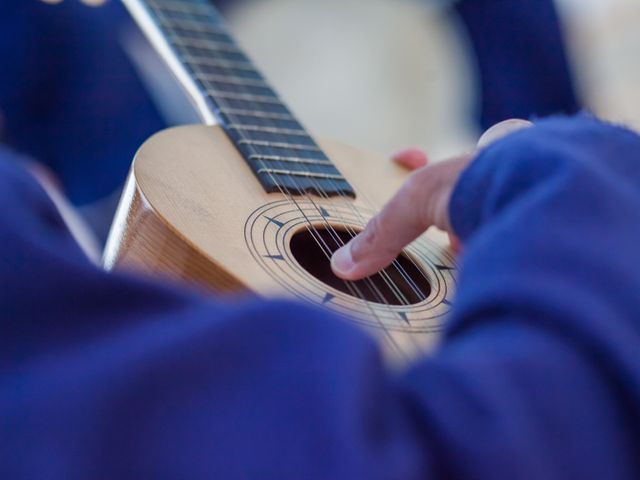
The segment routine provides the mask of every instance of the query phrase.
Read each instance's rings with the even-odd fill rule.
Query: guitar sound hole
[[[334,228],[317,228],[312,232],[306,229],[301,230],[294,234],[290,244],[293,256],[304,269],[320,281],[346,294],[375,303],[391,305],[399,305],[416,304],[426,299],[431,294],[431,286],[425,273],[409,258],[404,254],[400,255],[394,263],[379,274],[354,282],[347,282],[335,276],[331,269],[327,251],[334,252],[352,238],[353,234],[347,231]]]

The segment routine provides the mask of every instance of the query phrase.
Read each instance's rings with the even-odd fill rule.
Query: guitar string
[[[422,275],[428,283],[431,283],[431,280],[415,262],[411,255],[407,255],[408,260],[411,262]],[[365,223],[364,219],[359,211],[352,202],[343,203],[352,209],[360,218],[363,224]],[[362,192],[359,192],[365,197],[365,203],[367,203],[375,210],[373,203],[367,195]],[[280,187],[279,183],[274,179],[273,175],[269,175],[274,184]],[[319,184],[315,183],[316,188],[319,193],[323,193],[323,188],[318,188]],[[413,283],[410,277],[405,279],[405,281]],[[351,198],[342,194],[338,195],[343,198]],[[426,295],[420,291],[423,299],[426,298]],[[411,286],[414,290],[414,294],[417,286]],[[320,195],[327,199],[329,197],[326,195]],[[299,187],[299,185],[295,182],[298,189],[302,191]],[[406,274],[401,271],[403,278]],[[350,228],[347,229],[353,233],[353,230]],[[348,223],[345,223],[345,226],[348,227]],[[263,166],[265,166],[264,162],[261,162]],[[277,127],[277,124],[273,124],[273,125]],[[235,78],[235,75],[230,76]],[[310,198],[307,194],[307,196],[310,201]],[[314,203],[314,205],[317,210],[317,207]],[[287,196],[288,192],[284,195]],[[227,70],[225,67],[223,70]],[[338,185],[334,184],[336,186]],[[420,297],[420,295],[417,296]]]
[[[414,291],[419,298],[421,296],[425,297],[424,293],[420,291],[416,284],[411,280],[410,276],[405,272],[403,268],[399,267],[399,264],[394,260],[393,264],[400,274],[410,286]],[[387,283],[391,282],[392,287],[391,285],[390,289],[397,289],[391,280],[386,273],[382,276],[386,276],[385,281]],[[188,5],[181,6],[182,13],[190,11],[194,12]],[[208,10],[208,8],[201,4],[198,4],[198,7],[203,7],[203,10]],[[240,90],[244,93],[251,93],[250,91],[241,88]],[[201,79],[199,81],[206,81],[209,85],[213,85],[213,83],[207,80]],[[353,207],[353,205],[351,202],[347,202],[344,204]],[[277,127],[277,124],[269,122],[267,122],[272,124],[269,126]],[[167,4],[167,2],[161,0],[159,4]],[[357,212],[359,217],[362,219],[362,215]],[[350,232],[353,237],[355,232]],[[174,19],[171,19],[171,23],[173,23]],[[225,68],[221,68],[224,70],[230,70]],[[334,187],[338,185],[332,183]],[[210,13],[213,13],[213,10],[210,10]],[[272,174],[270,177],[274,180]],[[274,184],[277,184],[277,181],[274,181]],[[322,189],[319,189],[319,192],[322,192]],[[196,33],[203,33],[201,32],[193,32]],[[236,77],[233,74],[232,77]],[[163,16],[165,14],[162,12]],[[252,103],[251,101],[247,103]],[[344,195],[339,195],[342,196]]]
[[[407,258],[429,285],[433,285],[433,281],[428,275],[416,262],[411,255],[407,254],[404,256]],[[372,211],[377,211],[376,207],[371,199],[364,191],[359,191],[360,196]],[[409,339],[414,345],[418,351],[422,351],[424,347],[420,345],[417,338],[413,335],[408,335]],[[367,221],[362,216],[359,209],[352,209],[359,217],[360,215],[361,222],[365,223]],[[422,301],[425,301],[429,297],[420,290],[422,297]],[[346,206],[352,206],[351,202],[346,202]]]
[[[421,275],[429,285],[432,285],[432,280],[428,274],[420,267],[413,257],[413,256],[406,252],[405,256],[411,263],[415,268]],[[361,197],[364,201],[367,206],[374,211],[379,211],[379,208],[376,207],[373,201],[365,191],[361,192]],[[425,293],[420,290],[421,295],[425,298],[423,300],[429,297]],[[356,211],[357,215],[361,212]]]
[[[392,333],[378,316],[370,304],[362,294],[354,281],[353,286],[358,289],[359,295],[376,320],[381,330],[387,335],[389,342],[395,349],[398,353],[407,359],[411,358],[405,349],[399,346]],[[381,307],[389,311],[392,318],[396,316],[390,305],[388,305],[388,301],[372,279],[368,278],[364,280],[373,295],[378,298],[378,302]],[[326,231],[328,231],[337,245],[344,244],[330,222],[327,221],[323,214],[321,209],[310,195],[306,194],[306,198],[313,206],[322,220],[326,227]],[[329,263],[331,260],[331,250],[319,233],[317,234],[325,248],[322,249],[324,255]],[[319,184],[313,182],[316,189],[319,193],[323,191]],[[305,216],[312,230],[316,231],[316,227]],[[416,349],[419,348],[414,338],[409,339]],[[292,180],[299,191],[303,191],[295,179]],[[402,298],[397,298],[402,302]],[[348,284],[352,282],[344,282]],[[405,298],[405,303],[408,303]]]
[[[421,345],[419,345],[417,338],[413,335],[409,335],[409,340],[413,345],[417,352],[424,350]],[[416,290],[418,291],[414,290],[419,299],[421,298],[418,303],[422,301],[426,300],[427,296],[419,289]],[[381,273],[383,278],[387,278],[391,285],[387,284],[388,287],[395,285],[389,275],[383,270]],[[352,211],[356,213],[359,216],[361,224],[365,225],[365,220],[357,208],[352,208]],[[402,296],[405,305],[412,305],[406,297],[398,288],[398,293]],[[357,233],[350,228],[348,223],[344,221],[343,226],[351,232],[352,237]],[[353,206],[352,202],[348,201],[345,202],[343,198],[342,203],[348,207]],[[422,273],[421,269],[414,263],[414,266]],[[409,319],[405,317],[404,320],[410,325]],[[315,185],[319,192],[322,192],[318,185]],[[324,197],[325,199],[329,199],[325,192]],[[393,292],[396,296],[397,300],[399,298],[395,291]],[[334,188],[338,187],[334,184]],[[430,282],[430,281],[427,277],[427,281]]]
[[[395,286],[395,285],[389,275],[383,270],[381,273],[381,276],[384,280],[388,287],[396,297],[399,301],[401,296],[405,306],[410,306],[411,303],[402,292],[398,289],[397,293],[391,289],[391,286]],[[414,335],[409,335],[409,340],[413,345],[417,352],[422,350],[421,346],[418,344],[417,340]],[[352,238],[358,233],[350,229],[348,222],[343,222],[343,226],[351,232]],[[389,308],[392,318],[399,316]],[[360,214],[361,225],[362,223],[364,226],[364,220]],[[343,201],[346,205],[351,205],[351,202],[347,202]],[[410,325],[408,318],[403,319]],[[329,199],[329,198],[325,193],[325,199]],[[427,298],[422,294],[425,299]],[[354,210],[357,212],[357,209]],[[317,191],[321,191],[320,189]],[[399,298],[398,293],[400,296]]]
[[[432,278],[419,266],[410,254],[406,254],[406,257],[413,265],[420,274],[431,287],[434,283]],[[369,207],[374,211],[376,211],[376,207],[374,203],[368,195],[364,191],[360,191],[360,196]],[[424,346],[420,346],[414,336],[410,335],[409,337],[419,350],[420,351],[424,350]],[[423,301],[428,298],[423,292]],[[360,214],[359,209],[354,211],[358,214]]]
[[[412,284],[415,286],[414,291],[420,300],[416,303],[420,303],[426,300],[427,296],[417,286],[409,276],[407,284]],[[421,351],[422,349],[419,345],[414,335],[409,335],[409,340],[413,344],[417,351]],[[358,209],[353,209],[356,214],[360,216],[361,223],[364,223],[364,220]],[[422,271],[414,262],[414,266],[422,273]],[[404,320],[411,325],[407,316]],[[406,303],[407,306],[411,305],[407,298]],[[401,270],[404,270],[404,268],[397,270],[402,274]],[[350,202],[343,202],[349,206]],[[353,232],[354,236],[357,232]],[[381,272],[386,274],[384,270]],[[428,278],[427,280],[429,283],[430,281]],[[389,278],[390,282],[392,280]],[[407,281],[407,278],[404,279]]]
[[[362,300],[372,316],[378,324],[380,329],[388,338],[387,342],[389,346],[395,350],[399,355],[409,359],[409,357],[405,350],[397,344],[392,332],[387,329],[384,323],[378,316],[376,312],[366,299],[359,287],[355,283],[349,282],[344,282],[351,295]],[[320,248],[323,254],[330,263],[331,251],[328,245],[316,230],[315,227],[304,211],[295,200],[293,202],[296,206],[307,222],[306,229]],[[374,297],[378,297],[379,304],[384,307],[391,309],[386,304],[387,301],[377,288],[374,283],[368,280],[368,286]],[[289,193],[283,191],[279,183],[271,175],[270,177],[286,199]],[[320,210],[310,197],[307,197],[316,210]],[[299,184],[294,180],[295,186],[299,191],[303,191]],[[291,204],[291,198],[288,199]]]
[[[397,258],[388,266],[395,266],[398,272],[413,291],[415,295],[423,301],[427,299],[428,297],[416,283],[406,270],[401,265]],[[405,258],[410,262],[421,275],[430,286],[432,282],[430,278],[409,254],[405,254]],[[369,209],[373,211],[379,211],[379,210],[364,191],[359,191],[359,195]],[[367,220],[363,216],[360,210],[356,208],[351,202],[343,202],[346,208],[350,208],[354,214],[358,216],[362,224],[366,224]],[[352,231],[353,236],[358,235],[358,232]]]
[[[298,205],[296,201],[289,197],[288,191],[286,194],[282,189],[281,186],[271,173],[269,173],[270,178],[281,192],[289,201],[293,200],[293,202],[304,217],[307,222],[309,226],[306,227],[309,233],[321,249],[321,250],[328,259],[330,259],[330,253],[331,251],[326,243],[318,233],[318,236],[314,235],[315,228],[313,224],[304,212],[302,208]],[[397,292],[393,292],[399,300],[403,301],[407,305],[410,303],[399,290],[397,286],[393,282],[387,274],[387,278],[384,279],[391,291],[395,290],[391,287],[395,287],[402,296],[404,298],[398,298]],[[328,228],[328,230],[334,238],[338,245],[340,244],[341,240],[335,231],[330,223],[325,219],[325,222]],[[345,205],[349,206],[359,217],[363,222],[364,219],[358,209],[350,202],[345,202]],[[314,183],[314,185],[319,194],[325,198],[329,198],[318,183]],[[310,201],[314,207],[322,217],[322,213],[317,205],[305,191],[305,193],[308,201]],[[419,298],[422,296],[422,298],[425,298],[424,292],[420,291],[414,283],[412,287]],[[348,232],[353,235],[355,232],[348,226],[348,222],[343,218],[342,219],[343,223]],[[345,282],[346,285],[349,289],[354,297],[364,299],[360,291],[358,296],[354,292],[352,288]],[[382,302],[386,302],[386,300],[379,290],[374,286],[377,294],[379,298]],[[163,22],[165,26],[174,30],[172,26],[173,19],[166,19],[169,21]],[[303,191],[295,179],[293,179],[297,189],[302,192]],[[240,91],[244,93],[251,93],[251,92],[240,87]],[[406,272],[400,272],[403,276],[407,275],[406,280],[411,280]],[[221,70],[231,73],[229,68],[222,67]],[[345,195],[341,194],[339,196],[343,198],[343,200],[347,198],[351,199]],[[277,129],[278,125],[274,123],[268,122]],[[266,164],[262,160],[261,165],[266,168]],[[163,12],[159,11],[159,14],[166,18]],[[335,188],[338,186],[337,183],[332,182]],[[210,87],[215,85],[207,81]],[[235,75],[230,75],[231,78],[235,77]],[[269,149],[273,154],[274,153],[269,147]],[[157,9],[162,8],[157,6],[156,6]],[[218,102],[222,103],[220,98]],[[384,325],[381,325],[385,331]],[[200,71],[203,75],[205,72]],[[226,102],[223,103],[227,103],[227,106],[231,106]],[[247,103],[251,104],[254,102],[249,102]],[[372,312],[376,318],[378,317]],[[419,268],[417,269],[420,271],[422,270]],[[341,243],[344,245],[344,242]],[[311,228],[310,230],[309,225]],[[318,241],[321,240],[322,242]],[[323,245],[319,244],[322,243]]]
[[[167,5],[171,5],[175,12],[176,7],[181,13],[185,13],[190,16],[193,15],[197,15],[202,14],[204,10],[211,14],[210,5],[203,4],[199,3],[192,5],[172,2],[172,1],[161,0],[163,6],[167,9]],[[410,285],[418,297],[422,296],[425,297],[424,292],[421,292],[413,282],[411,278],[406,275],[401,269],[400,271],[401,274]],[[382,276],[386,277],[385,281],[390,288],[395,286],[392,281],[389,285],[390,279],[386,273]],[[206,44],[212,39],[207,39],[205,36],[205,39],[196,38],[197,41],[204,44],[206,50]],[[364,219],[357,208],[352,210],[359,216],[362,223],[364,223]],[[319,193],[324,193],[322,188],[316,183],[315,185]],[[347,201],[346,205],[353,207],[353,203]],[[348,228],[349,232],[353,235],[355,232]],[[419,271],[421,269],[414,264]],[[198,9],[194,8],[197,4]],[[213,83],[206,81],[211,85]],[[334,188],[338,185],[334,184]],[[173,18],[172,22],[176,20]],[[344,226],[347,227],[348,223]],[[273,177],[271,176],[271,177],[273,181]],[[326,194],[324,197],[326,198]]]
[[[390,277],[385,271],[381,271],[379,274],[389,289],[396,298],[402,304],[406,306],[410,305],[411,303],[397,286],[393,282]],[[349,235],[354,238],[357,233],[351,226],[349,222],[342,216],[338,219]],[[344,246],[344,243],[335,229],[329,222],[328,227],[333,236],[336,237],[336,244],[340,246]],[[314,182],[314,185],[322,198],[330,201],[331,197],[324,192],[319,184]],[[343,202],[345,206],[351,202]],[[361,218],[361,223],[364,224],[362,217]],[[339,201],[338,197],[334,197],[335,199]],[[335,184],[334,188],[338,186]]]
[[[316,233],[312,223],[307,216],[304,211],[294,199],[284,191],[278,181],[269,173],[271,179],[283,195],[291,204],[292,202],[304,217],[308,225],[307,230],[326,257],[330,260],[330,250],[321,237],[314,234]],[[391,343],[401,355],[405,352],[395,342],[385,327],[366,300],[365,303],[370,310],[373,317],[377,319],[381,329],[389,334]],[[158,5],[156,5],[156,15],[165,18],[164,26],[176,32],[172,25],[173,20],[167,17]],[[345,282],[346,286],[354,297],[359,298],[364,300],[362,293],[356,285],[350,285],[352,282]],[[196,70],[200,70],[193,65],[189,65],[189,67]],[[302,191],[299,186],[296,181],[296,188]],[[231,69],[223,68],[224,71],[228,71]],[[263,166],[267,165],[262,162]],[[384,297],[380,300],[384,301]],[[199,73],[205,73],[201,71]]]
[[[317,236],[313,234],[315,229],[298,203],[287,195],[282,189],[280,184],[270,175],[271,179],[281,192],[285,198],[287,198],[291,204],[291,199],[295,205],[304,217],[311,229],[307,226],[307,230],[314,240],[319,246],[326,257],[330,260],[330,252],[328,255],[328,246],[323,241],[324,245],[320,245]],[[399,347],[393,338],[390,332],[387,331],[383,322],[378,317],[366,300],[365,303],[371,312],[372,316],[378,321],[382,330],[389,336],[390,344],[401,354],[406,355],[403,349]],[[345,283],[348,289],[354,297],[365,299],[357,286],[351,286],[346,282]],[[172,21],[164,22],[168,28],[173,29]],[[296,181],[295,184],[297,189],[302,191]],[[166,18],[163,12],[157,12],[161,15]],[[353,287],[355,287],[358,293],[354,293]],[[229,69],[223,68],[223,72]],[[263,161],[263,166],[266,166]],[[322,240],[321,236],[319,240]],[[382,299],[383,303],[384,299]]]
[[[331,255],[331,250],[316,228],[304,209],[295,198],[288,193],[271,173],[267,173],[283,197],[298,210],[305,220],[305,228],[311,236],[320,249],[323,255],[330,261]],[[365,299],[366,298],[358,286],[354,282],[344,281],[345,286],[349,291],[353,297],[363,300],[371,314],[378,322],[383,330],[385,330],[384,325],[374,310]],[[294,178],[293,182],[298,190],[302,190]],[[267,165],[263,161],[259,161],[262,167],[267,168]],[[403,354],[402,349],[394,345],[397,350]],[[227,102],[219,101],[220,104],[224,104],[230,106]]]
[[[411,305],[411,303],[401,291],[393,291],[392,287],[396,285],[395,284],[385,271],[382,271],[382,276],[393,295],[405,305]],[[424,347],[419,344],[418,340],[414,335],[410,335],[409,340],[417,352],[422,351]],[[331,198],[326,194],[318,183],[314,182],[315,188],[324,199],[330,200]],[[420,300],[419,302],[426,300],[427,296],[416,286],[414,292]],[[356,233],[350,226],[350,224],[343,217],[342,221],[345,228],[349,232],[351,232],[352,238]],[[365,221],[358,208],[351,208],[359,217],[362,225],[364,225]],[[342,203],[348,207],[353,207],[352,201],[344,201],[344,199],[349,197],[341,196],[342,200]],[[411,257],[408,257],[420,273],[424,275],[421,268],[417,266]],[[337,235],[337,234],[330,223],[327,225],[330,231],[334,232],[334,239]],[[396,317],[393,311],[388,307],[387,307],[393,317]],[[379,297],[384,297],[376,287]],[[431,283],[431,280],[425,275],[427,282]],[[338,185],[334,183],[333,186],[337,189]],[[339,237],[336,241],[336,243],[340,241]],[[409,323],[408,319],[403,319]],[[369,199],[369,203],[372,204],[372,203]]]
[[[401,304],[407,305],[411,304],[399,289],[394,290],[394,285],[388,283],[384,276],[380,275],[391,292]],[[344,246],[344,242],[331,223],[325,220],[326,229],[338,247]],[[387,305],[388,301],[384,295],[371,278],[367,278],[362,280],[364,280],[369,282],[370,289],[374,289],[379,299],[384,300]],[[322,193],[322,190],[320,185],[312,181],[319,194],[326,200],[331,198],[327,195]],[[349,223],[345,219],[341,218],[342,225],[348,233],[352,232],[349,227]],[[322,218],[322,210],[314,202],[314,206]]]
[[[184,11],[186,7],[187,12],[189,9],[189,8],[186,4],[182,10]],[[213,85],[212,83],[207,81],[207,82],[209,85]],[[322,192],[322,190],[320,187],[319,192]],[[199,7],[204,5],[202,5],[198,4]],[[360,217],[362,218],[361,214]],[[181,7],[183,7],[182,4]],[[203,39],[206,40],[206,39],[207,38]],[[413,287],[414,289],[416,288],[414,287]],[[167,2],[162,2],[165,3]],[[405,276],[404,274],[403,276]],[[206,45],[206,42],[205,43]],[[419,294],[418,295],[419,297]]]
[[[399,273],[418,298],[422,297],[423,301],[427,296],[421,290],[397,259],[396,259],[388,266],[394,266]],[[361,226],[365,226],[367,222],[360,210],[350,201],[346,201],[346,197],[342,196],[336,197],[344,207],[350,209],[359,218]],[[348,222],[343,224],[350,234],[352,239],[359,234],[354,229]],[[380,272],[389,282],[393,281],[385,269]],[[377,211],[371,202],[368,206],[373,211]],[[330,197],[325,194],[322,197],[330,201]],[[364,195],[362,191],[358,191],[359,194],[362,198]],[[414,265],[419,272],[420,270],[414,262]],[[392,283],[394,287],[399,289],[399,287]],[[407,300],[407,306],[412,303]]]
[[[381,273],[382,278],[385,279],[385,282],[390,288],[392,285],[397,287],[399,292],[393,292],[397,299],[399,294],[402,298],[405,306],[409,306],[412,304],[404,294],[399,289],[395,284],[388,274],[387,274],[384,269]],[[414,335],[409,335],[409,340],[413,345],[417,352],[422,350],[416,339]],[[418,288],[418,292],[414,291],[418,296],[419,299],[422,298],[418,303],[426,299],[426,294],[425,296]],[[349,228],[347,223],[343,223],[344,227],[350,230],[352,237],[356,235],[357,233]],[[359,213],[358,209],[353,209],[360,217],[361,224],[364,224],[364,220]],[[402,319],[410,325],[408,317]],[[346,202],[342,201],[348,206],[351,202]]]
[[[406,282],[410,284],[410,286],[414,291],[419,298],[421,296],[426,297],[412,280],[410,276],[403,270],[405,269],[400,267],[395,258],[392,264],[399,272]],[[209,11],[207,12],[212,13],[211,5],[198,3],[197,6],[202,9],[198,12],[194,11],[197,9],[190,8],[188,5],[181,6],[181,11],[188,14],[197,15],[204,10]],[[422,273],[422,270],[418,267],[410,256],[408,257],[419,272]],[[164,5],[170,4],[174,4],[176,2],[169,2],[161,0]],[[353,207],[353,204],[351,202],[347,202],[347,206]],[[423,275],[428,283],[429,282],[429,278]],[[193,22],[197,23],[197,20],[193,19]],[[362,220],[362,216],[357,212],[361,218]],[[207,39],[205,36],[205,40],[211,40]],[[227,35],[229,38],[231,37]],[[225,68],[222,69],[226,70]]]
[[[385,271],[382,276],[389,289],[396,297],[399,302],[408,305],[410,303],[397,286],[396,286]],[[339,246],[344,243],[333,227],[332,224],[325,220],[326,229],[330,234],[335,243]],[[294,177],[293,181],[301,192],[304,192],[308,199],[323,219],[322,212],[314,201],[312,201],[310,196],[300,188],[298,183]],[[311,182],[317,190],[318,194],[326,199],[328,197],[325,193],[323,187],[311,177]],[[260,126],[275,127],[276,129],[279,125],[271,121],[261,122],[259,120]],[[376,289],[376,293],[382,301],[384,296],[375,285],[374,281],[370,281],[370,288]],[[348,228],[348,224],[343,218],[343,224],[353,237],[353,230]],[[239,92],[252,94],[253,92],[241,87]],[[213,87],[216,85],[205,78],[204,82]],[[331,180],[332,186],[338,190],[339,185]],[[420,297],[420,292],[416,294]],[[274,154],[273,150],[269,150]]]
[[[385,282],[391,291],[401,303],[410,304],[408,300],[400,290],[385,272],[382,276]],[[341,243],[341,239],[337,235],[329,222],[325,222],[328,228],[328,230],[338,245]],[[378,296],[382,303],[386,303],[387,301],[373,282],[369,282],[372,284],[372,290],[375,290],[375,294]],[[415,285],[411,287],[415,289],[418,297],[418,299],[422,293],[422,298],[425,297],[424,293],[419,291]],[[320,186],[316,182],[315,185],[319,193],[323,193],[323,189],[318,187]],[[308,198],[317,210],[319,210],[315,202],[311,201],[311,198],[307,195]],[[244,93],[251,93],[245,89],[240,89],[241,93],[244,90]],[[323,250],[329,248],[324,241],[324,246]],[[296,181],[294,180],[298,189],[302,191]],[[354,232],[349,228],[346,229],[352,233],[352,237]],[[211,86],[214,85],[210,82],[206,82]],[[401,272],[406,279],[408,276]],[[273,124],[271,125],[277,127],[277,124]],[[362,220],[362,216],[360,213],[359,216]],[[274,184],[278,185],[278,182],[274,182]],[[347,227],[347,222],[343,222]],[[272,177],[272,181],[274,180]],[[348,204],[350,205],[350,201]]]

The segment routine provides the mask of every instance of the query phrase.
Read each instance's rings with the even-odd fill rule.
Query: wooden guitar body
[[[324,198],[314,195],[293,198],[277,193],[266,193],[223,130],[214,126],[186,126],[160,132],[145,143],[136,155],[105,253],[105,264],[108,269],[125,268],[195,283],[211,291],[237,294],[250,293],[261,296],[297,298],[329,308],[352,319],[380,338],[393,359],[409,358],[433,344],[449,309],[455,284],[453,258],[447,247],[446,235],[432,229],[407,249],[405,261],[420,269],[415,280],[425,297],[408,301],[408,294],[394,302],[363,301],[353,290],[348,290],[327,279],[328,258],[323,258],[321,249],[312,250],[303,238],[310,224],[328,232],[336,231],[348,236],[361,229],[380,206],[386,202],[402,183],[407,173],[386,159],[338,143],[322,142],[323,149],[353,187],[358,196]]]

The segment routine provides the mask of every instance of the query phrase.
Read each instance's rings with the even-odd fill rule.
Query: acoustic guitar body
[[[434,344],[451,304],[455,283],[455,264],[444,234],[432,229],[406,249],[405,254],[381,276],[354,284],[342,282],[330,273],[329,254],[353,236],[394,193],[406,177],[406,172],[386,159],[338,143],[321,142],[323,150],[353,187],[357,197],[306,195],[293,197],[279,193],[266,193],[238,151],[221,128],[214,126],[186,126],[160,132],[142,146],[134,161],[105,252],[105,264],[108,269],[123,268],[191,282],[213,292],[229,294],[252,294],[269,298],[284,297],[302,300],[333,310],[360,324],[381,340],[390,358],[401,361],[411,358]]]

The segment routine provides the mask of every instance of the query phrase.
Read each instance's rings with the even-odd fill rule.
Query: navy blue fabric
[[[484,130],[503,120],[511,118],[528,118],[532,116],[544,116],[557,113],[573,113],[579,110],[566,52],[560,20],[552,0],[463,0],[456,3],[456,9],[466,26],[470,40],[470,45],[476,55],[480,78],[481,101],[479,107],[480,123]]]
[[[69,237],[42,189],[3,152],[0,156],[0,479],[35,479],[302,479],[633,479],[640,478],[640,249],[640,137],[628,131],[582,118],[550,120],[507,138],[485,150],[462,177],[450,202],[452,221],[466,245],[456,301],[446,339],[434,356],[422,359],[405,373],[385,370],[373,341],[357,328],[325,312],[284,302],[250,299],[228,302],[131,276],[104,273],[90,265]]]
[[[123,32],[131,23],[120,1],[111,1],[101,8],[90,8],[76,0],[50,5],[34,0],[3,0],[0,5],[0,109],[3,119],[0,134],[5,142],[49,165],[62,181],[69,197],[77,204],[89,203],[111,193],[121,186],[136,150],[148,136],[163,128],[164,124],[151,102],[125,54],[121,44]]]
[[[74,0],[53,6],[34,0],[4,0],[0,8],[0,105],[4,126],[0,131],[4,141],[48,164],[61,179],[70,198],[77,204],[91,203],[121,187],[134,152],[147,137],[165,126],[139,81],[122,49],[120,33],[131,23],[120,2],[112,0],[99,9],[89,8]],[[506,118],[575,111],[578,105],[573,91],[557,14],[551,0],[463,0],[456,7],[467,27],[478,61],[481,77],[482,104],[481,123],[485,128]],[[233,7],[231,0],[216,0],[220,8]]]

